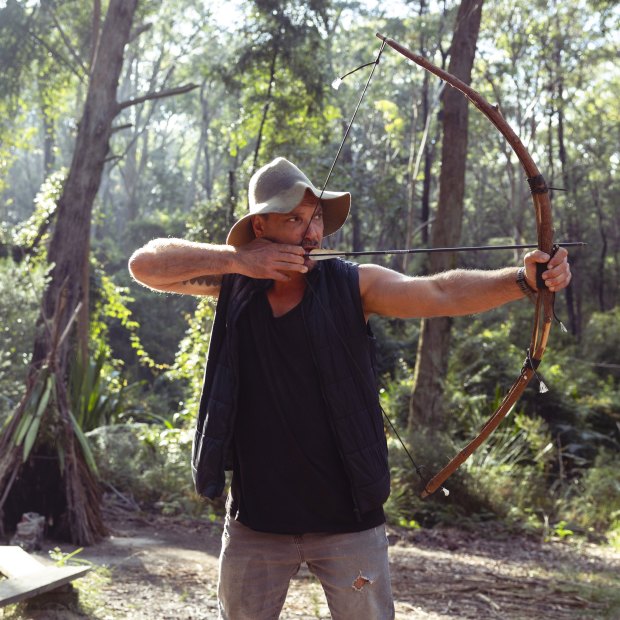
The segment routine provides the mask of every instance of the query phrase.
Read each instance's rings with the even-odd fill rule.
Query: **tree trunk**
[[[563,79],[559,77],[556,94],[558,101],[557,118],[558,152],[561,168],[563,187],[571,198],[571,203],[578,204],[575,195],[575,189],[572,176],[569,171],[568,158],[564,135],[564,96]],[[579,339],[581,335],[581,323],[580,306],[578,293],[579,289],[578,277],[574,275],[571,285],[564,291],[568,318],[568,326],[570,333]],[[582,239],[580,217],[576,213],[574,208],[569,208],[567,215],[567,223],[568,239]],[[571,258],[574,273],[578,274],[579,270],[575,267],[579,261],[579,254],[575,253]],[[561,71],[560,59],[558,51],[557,71]]]
[[[269,81],[267,93],[257,137],[252,168],[252,174],[257,170],[260,151],[264,129],[268,114],[272,101],[272,92],[275,78],[276,68],[276,63],[278,58],[279,50],[278,43],[274,42],[273,56],[272,57],[269,73]]]
[[[408,167],[411,172],[411,177],[409,185],[407,229],[403,247],[412,247],[414,243],[414,234],[416,182],[419,171],[419,166],[422,156],[424,160],[423,186],[421,198],[419,230],[421,234],[421,246],[426,246],[429,241],[429,225],[428,220],[430,216],[430,171],[432,163],[434,148],[426,138],[430,123],[430,116],[432,112],[430,97],[431,74],[424,72],[422,88],[420,98],[421,113],[420,126],[424,128],[419,146],[420,152],[413,158],[413,147],[411,151]],[[420,29],[418,52],[421,56],[426,56],[426,30]],[[419,6],[418,16],[422,22],[428,13],[428,4],[422,0]],[[406,273],[409,259],[409,255],[404,254],[402,258],[401,265],[402,271]],[[417,111],[415,111],[412,133],[417,131],[416,123]],[[417,160],[415,166],[413,160]],[[412,138],[412,147],[414,142]]]
[[[433,247],[458,245],[461,237],[467,146],[468,112],[468,100],[455,89],[449,88],[443,91],[443,136],[439,199],[439,203],[431,237]],[[443,386],[446,373],[450,340],[451,319],[443,317],[422,321],[414,374],[414,383],[410,402],[409,427],[413,428],[417,424],[436,429],[444,425],[445,416],[443,396]],[[482,0],[462,0],[458,13],[451,48],[450,62],[448,71],[469,85],[470,81],[481,17]],[[429,255],[431,272],[439,272],[455,267],[455,253],[437,253]]]
[[[41,99],[41,112],[43,127],[43,171],[46,178],[54,169],[56,161],[55,155],[56,135],[56,128],[55,123],[48,105],[44,101],[44,95],[40,91]],[[39,90],[42,91],[42,85],[39,83]]]
[[[31,487],[39,489],[35,498],[31,492],[24,493],[25,478],[20,480],[21,473],[12,475],[6,489],[0,489],[0,494],[16,514],[30,510],[36,500],[38,506],[54,506],[54,522],[60,529],[53,533],[78,544],[92,544],[105,532],[99,506],[99,487],[76,435],[67,388],[69,356],[77,350],[86,351],[88,342],[88,290],[91,219],[93,203],[100,185],[104,165],[108,152],[113,120],[120,110],[116,97],[125,46],[128,40],[138,0],[110,0],[91,74],[82,117],[79,122],[72,162],[56,211],[56,220],[48,254],[49,263],[53,265],[50,281],[44,293],[29,372],[28,393],[48,375],[55,386],[54,394],[46,407],[37,441],[25,464],[11,455],[16,443],[4,434],[0,438],[0,443],[12,446],[2,457],[7,466],[29,474]],[[65,335],[71,333],[75,312],[82,305],[78,315],[77,340]],[[57,476],[49,478],[48,468],[57,468]],[[56,484],[37,484],[46,479],[56,479]],[[50,451],[60,456],[55,461],[48,458]],[[24,415],[25,405],[13,417]],[[62,520],[58,518],[59,510],[63,512]]]
[[[421,238],[421,246],[424,247],[428,245],[429,241],[429,230],[431,225],[430,218],[430,201],[431,179],[431,172],[435,154],[435,149],[433,145],[427,145],[425,149],[424,158],[423,186],[422,190],[420,214]]]
[[[592,202],[596,211],[599,228],[600,242],[600,247],[597,267],[596,271],[597,275],[595,287],[596,286],[599,309],[600,312],[604,312],[612,308],[606,304],[605,268],[605,264],[607,260],[608,252],[608,244],[607,235],[605,227],[605,216],[599,195],[598,186],[595,186],[592,190]]]
[[[32,369],[37,369],[51,349],[46,321],[53,316],[61,294],[66,296],[65,310],[59,318],[62,326],[66,325],[72,312],[81,300],[87,305],[84,287],[89,257],[92,207],[99,187],[106,157],[108,153],[113,120],[120,110],[116,98],[118,82],[123,62],[124,48],[128,40],[137,0],[111,0],[104,24],[91,74],[87,96],[82,117],[79,123],[72,163],[57,208],[56,222],[49,250],[49,262],[54,265],[50,282],[44,294],[42,313],[39,319],[32,360]],[[66,340],[59,352],[60,370],[65,370],[70,341]],[[85,334],[86,328],[82,326],[81,332]]]

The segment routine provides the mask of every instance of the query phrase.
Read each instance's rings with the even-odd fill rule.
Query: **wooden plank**
[[[7,577],[12,578],[20,577],[39,570],[45,565],[35,557],[31,555],[19,546],[0,546],[0,572]]]
[[[51,590],[68,583],[84,575],[90,570],[90,566],[44,567],[41,565],[37,571],[20,577],[8,579],[0,582],[0,607],[6,606]]]

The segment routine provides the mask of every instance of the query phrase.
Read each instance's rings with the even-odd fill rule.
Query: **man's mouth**
[[[318,244],[307,244],[302,246],[305,252],[305,258],[307,259],[311,258],[310,253],[313,250],[318,249]]]

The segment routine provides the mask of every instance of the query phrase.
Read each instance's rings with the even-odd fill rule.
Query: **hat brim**
[[[341,228],[349,215],[351,203],[351,194],[347,192],[338,192],[324,191],[322,195],[316,193],[313,188],[309,188],[318,199],[320,195],[323,209],[324,236],[331,235]],[[226,243],[235,247],[243,246],[255,239],[251,219],[253,215],[272,213],[288,213],[294,209],[301,200],[301,195],[299,200],[295,201],[287,211],[267,203],[262,209],[260,205],[256,205],[254,212],[239,219],[231,228],[226,239]]]

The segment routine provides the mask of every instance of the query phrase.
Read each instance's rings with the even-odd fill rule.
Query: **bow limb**
[[[553,229],[550,198],[547,185],[536,164],[518,136],[503,117],[498,107],[491,104],[480,94],[458,78],[431,63],[425,58],[409,50],[395,41],[377,33],[377,37],[402,55],[439,77],[453,87],[460,91],[476,106],[502,134],[516,155],[525,171],[532,195],[536,220],[538,248],[551,256],[553,250]],[[425,497],[435,492],[452,473],[482,444],[510,411],[534,375],[545,351],[553,317],[554,294],[545,287],[540,285],[536,303],[534,321],[528,354],[520,375],[509,390],[502,402],[481,430],[478,436],[473,440],[439,472],[427,483],[421,495]]]

